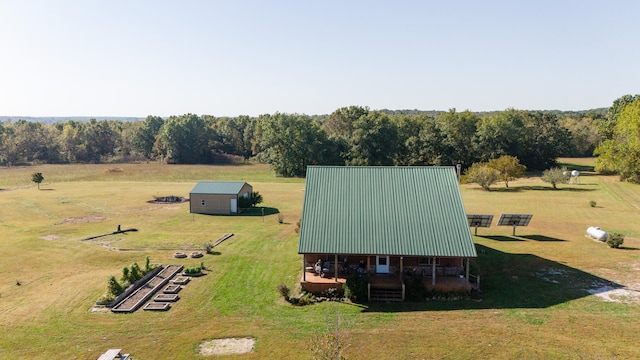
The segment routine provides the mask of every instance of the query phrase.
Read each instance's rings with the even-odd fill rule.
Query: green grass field
[[[494,224],[501,213],[534,213],[531,224],[512,233],[512,227],[479,228],[476,240],[479,256],[471,269],[480,275],[484,301],[473,301],[377,304],[322,303],[304,307],[289,306],[276,291],[279,283],[294,288],[302,270],[295,229],[302,210],[304,179],[278,178],[264,165],[206,166],[182,166],[153,164],[32,166],[0,169],[0,359],[95,359],[108,348],[121,348],[140,359],[198,359],[197,346],[204,340],[229,337],[251,337],[256,340],[254,352],[230,358],[253,359],[312,359],[311,338],[335,328],[336,318],[340,318],[340,332],[348,345],[344,354],[348,359],[640,359],[640,350],[634,339],[640,328],[640,279],[636,276],[640,267],[640,186],[617,182],[617,178],[590,173],[593,159],[564,159],[570,168],[579,168],[583,173],[578,184],[559,185],[557,192],[536,176],[510,182],[509,190],[499,183],[489,193],[472,184],[461,186],[467,213],[495,214]],[[170,311],[159,313],[139,311],[132,314],[93,313],[88,310],[105,291],[109,275],[120,276],[122,268],[136,262],[142,265],[148,255],[153,263],[195,265],[203,262],[210,270],[207,275],[193,280],[180,293],[181,298]],[[207,216],[190,214],[188,203],[160,205],[146,203],[155,196],[186,196],[198,180],[221,180],[248,181],[264,198],[264,207],[276,208],[285,217],[282,225],[275,216]],[[173,250],[113,251],[108,248],[196,248],[226,233],[236,234],[216,248],[217,254],[198,259],[173,259]],[[623,249],[615,249],[584,237],[589,225],[625,234]],[[115,231],[118,225],[139,230],[87,242],[84,238]],[[40,191],[30,180],[31,172],[42,172],[45,178]]]

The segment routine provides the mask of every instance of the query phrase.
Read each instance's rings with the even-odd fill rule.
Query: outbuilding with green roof
[[[209,181],[203,181],[197,183],[190,192],[190,212],[201,214],[234,214],[239,212],[239,201],[241,197],[249,198],[253,190],[251,185],[245,182],[231,182]]]
[[[327,287],[312,283],[331,283],[328,278],[339,284],[350,274],[357,272],[369,277],[371,285],[377,278],[397,279],[398,285],[404,290],[404,278],[409,275],[422,277],[427,288],[440,290],[444,287],[470,289],[469,278],[469,261],[477,256],[459,188],[455,167],[405,167],[365,166],[361,167],[327,166],[310,166],[307,170],[305,193],[300,229],[299,253],[303,255],[305,270],[301,284],[308,290],[315,288],[321,290]],[[314,264],[321,263],[320,269]]]

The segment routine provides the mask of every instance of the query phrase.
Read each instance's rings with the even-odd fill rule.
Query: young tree
[[[122,270],[122,274],[121,281],[124,283],[130,283],[130,271],[128,267],[124,267]]]
[[[563,183],[563,184],[567,183],[570,177],[569,173],[566,169],[562,169],[555,167],[554,168],[548,169],[544,171],[542,176],[542,180],[548,183],[552,183],[553,189],[557,189],[557,183]]]
[[[515,157],[507,155],[503,155],[496,159],[492,159],[488,161],[488,166],[498,171],[501,180],[505,182],[505,187],[508,188],[509,181],[515,180],[523,176],[525,172],[526,168],[524,165],[520,164],[519,160]]]
[[[108,283],[108,293],[116,297],[121,294],[124,290],[123,288],[114,276],[113,275],[109,278]]]
[[[465,178],[467,183],[476,183],[481,186],[483,190],[489,191],[491,185],[496,183],[500,179],[500,175],[498,171],[492,168],[485,163],[475,163],[465,171]]]
[[[39,190],[40,188],[40,184],[44,179],[44,178],[41,172],[35,172],[37,173],[33,173],[31,177],[31,181],[37,184]]]
[[[135,262],[131,265],[130,276],[130,283],[132,283],[132,284],[143,277],[142,272],[137,262]]]

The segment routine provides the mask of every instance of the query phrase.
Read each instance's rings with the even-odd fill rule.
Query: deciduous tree
[[[483,190],[490,191],[490,186],[496,183],[500,177],[499,172],[485,163],[480,163],[478,162],[471,165],[465,172],[465,181],[468,183],[476,183],[481,186]]]
[[[155,157],[154,146],[161,128],[164,123],[164,119],[158,116],[149,115],[146,118],[137,129],[134,136],[133,143],[134,148],[144,156],[147,158],[151,159]]]
[[[563,183],[564,184],[568,182],[570,178],[570,175],[566,168],[561,169],[557,167],[553,167],[544,171],[542,176],[542,180],[548,183],[552,183],[553,189],[557,189],[557,184]]]
[[[258,156],[261,160],[271,165],[278,175],[287,177],[304,176],[308,165],[320,164],[323,154],[323,146],[326,136],[317,123],[305,115],[276,113],[272,115],[261,115],[258,119],[256,134],[258,141],[257,147],[261,150]]]
[[[393,161],[396,150],[398,137],[396,128],[390,121],[388,115],[380,112],[370,112],[357,120],[353,125],[353,133],[350,139],[350,145],[348,165],[378,166],[383,165],[393,165]]]
[[[596,154],[599,155],[596,164],[596,170],[605,172],[610,171],[618,172],[621,180],[637,183],[640,183],[640,99],[625,106],[623,110],[618,114],[614,128],[610,139],[604,141],[596,150]]]
[[[519,160],[515,157],[507,155],[504,155],[496,159],[490,159],[487,165],[492,168],[498,171],[500,179],[505,182],[505,187],[508,188],[509,181],[515,180],[523,176],[525,172],[526,168],[524,165],[520,164]]]
[[[41,172],[35,172],[37,173],[33,173],[31,177],[31,181],[37,184],[39,190],[40,188],[40,184],[44,179],[44,177]]]

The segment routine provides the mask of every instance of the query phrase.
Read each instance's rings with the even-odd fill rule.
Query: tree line
[[[466,168],[477,162],[486,162],[504,155],[516,157],[528,170],[543,170],[555,165],[559,156],[591,156],[602,139],[601,132],[607,129],[613,133],[610,121],[602,110],[568,113],[529,111],[512,109],[487,113],[459,112],[454,109],[444,112],[398,111],[373,111],[366,107],[350,106],[338,109],[329,115],[319,116],[282,113],[266,114],[258,116],[219,117],[190,114],[169,117],[149,116],[142,121],[100,120],[81,121],[70,120],[48,124],[30,121],[0,122],[0,164],[6,166],[45,163],[86,163],[148,161],[182,164],[209,164],[225,162],[232,158],[247,160],[251,159],[270,164],[279,176],[304,176],[307,165],[461,165]]]

